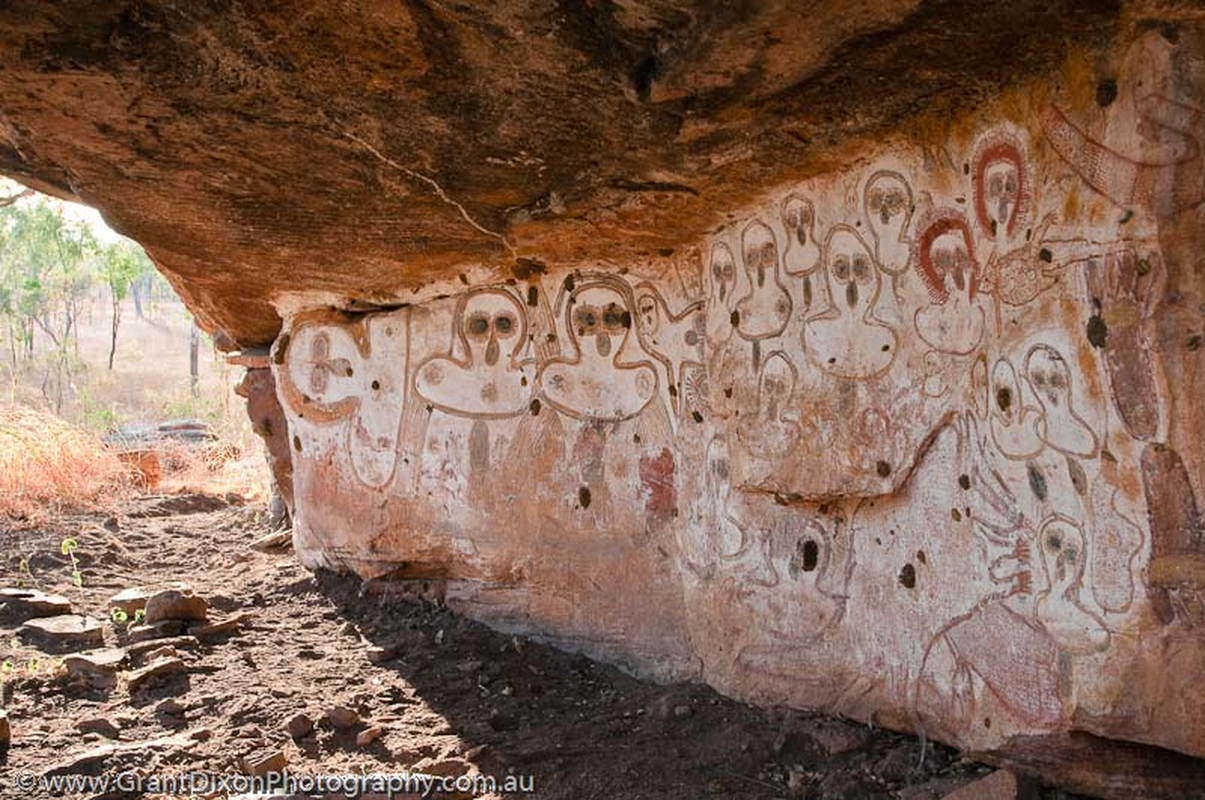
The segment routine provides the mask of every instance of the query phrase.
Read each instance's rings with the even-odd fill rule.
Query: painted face
[[[989,217],[995,225],[1006,229],[1011,227],[1018,202],[1020,189],[1018,169],[1012,161],[997,161],[987,166],[984,179],[985,205]]]
[[[309,385],[311,392],[314,396],[320,397],[325,394],[330,386],[330,377],[349,377],[354,373],[349,359],[343,358],[332,358],[330,336],[325,332],[320,332],[313,337],[310,348],[310,364]]]
[[[979,269],[971,244],[971,234],[964,217],[951,209],[942,209],[925,225],[917,241],[917,267],[934,303],[943,305],[948,301],[950,294],[955,292],[974,300],[978,287]]]
[[[574,295],[575,302],[571,304],[568,311],[570,318],[568,322],[576,336],[579,346],[585,351],[592,345],[598,356],[605,358],[618,351],[626,338],[632,322],[632,317],[621,295],[612,289],[599,286],[580,288]]]
[[[724,243],[718,242],[713,245],[711,256],[711,269],[712,291],[717,292],[720,300],[725,301],[731,292],[736,280],[736,274],[735,259],[730,248]]]
[[[1028,218],[1029,195],[1025,148],[1020,138],[1007,130],[996,130],[983,138],[978,145],[973,160],[974,211],[976,223],[982,232],[992,237],[1015,236],[1023,227],[1023,220]]]
[[[1002,359],[997,361],[993,368],[991,385],[992,389],[991,402],[996,412],[1006,423],[1011,424],[1020,412],[1020,405],[1021,401],[1018,378],[1012,364]]]
[[[768,276],[773,275],[778,267],[778,254],[776,242],[772,230],[765,224],[755,220],[746,227],[742,237],[742,253],[745,270],[757,289],[763,287]]]
[[[797,195],[790,195],[783,205],[782,217],[783,223],[789,237],[793,237],[800,245],[807,245],[809,237],[813,236],[814,222],[814,207],[811,201]]]
[[[1069,367],[1060,353],[1046,345],[1039,345],[1030,352],[1026,364],[1027,375],[1036,393],[1047,407],[1070,408],[1071,376]]]
[[[1068,521],[1059,519],[1049,521],[1042,527],[1040,543],[1043,563],[1052,588],[1070,589],[1081,579],[1084,568],[1084,538],[1082,532]]]
[[[474,364],[481,357],[488,366],[496,366],[503,357],[502,346],[514,342],[514,348],[521,346],[520,316],[521,312],[517,300],[499,292],[483,292],[470,296],[465,304],[460,321],[460,332],[468,346],[470,359]]]
[[[657,298],[650,292],[645,291],[640,293],[637,298],[638,317],[637,318],[642,330],[650,334],[655,334],[659,330],[661,318]]]
[[[911,194],[909,188],[900,176],[889,172],[876,173],[867,184],[865,201],[868,219],[873,229],[897,230],[903,226],[911,209]]]
[[[835,302],[838,308],[847,307],[850,311],[869,307],[878,288],[878,277],[869,248],[857,233],[847,226],[837,226],[829,235],[826,251],[828,271]]]
[[[933,266],[937,275],[942,277],[947,294],[955,291],[961,294],[967,293],[973,280],[973,264],[964,239],[960,232],[950,232],[937,237],[932,243],[930,253]]]
[[[763,365],[759,383],[759,402],[765,419],[772,421],[780,421],[782,412],[787,407],[794,389],[795,377],[793,368],[782,353],[775,353],[767,359]]]

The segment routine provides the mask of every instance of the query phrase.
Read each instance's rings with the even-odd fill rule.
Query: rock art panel
[[[297,550],[308,563],[437,584],[447,602],[500,628],[531,633],[645,673],[700,679],[752,701],[822,708],[976,749],[999,748],[1015,737],[1081,731],[1205,755],[1205,694],[1196,678],[1205,673],[1205,543],[1200,415],[1184,392],[1195,386],[1184,325],[1202,325],[1203,291],[1166,252],[1168,214],[1195,214],[1191,196],[1155,188],[1195,168],[1194,98],[1130,90],[1106,108],[1045,107],[1011,118],[977,117],[975,128],[931,148],[899,142],[841,169],[768,191],[668,268],[647,264],[566,263],[486,285],[437,286],[406,308],[360,316],[320,310],[293,315],[274,351],[273,368],[294,446]],[[1117,56],[1164,88],[1172,61]],[[1164,52],[1150,33],[1132,45],[1139,53]],[[1157,148],[1133,127],[1162,137]]]

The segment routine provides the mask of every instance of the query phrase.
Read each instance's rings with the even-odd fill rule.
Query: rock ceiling
[[[400,3],[128,2],[18,2],[0,7],[0,171],[42,190],[99,207],[114,227],[144,244],[207,327],[243,345],[266,344],[281,326],[274,300],[282,290],[330,292],[330,304],[351,308],[396,305],[407,298],[398,292],[475,268],[496,279],[546,263],[659,258],[707,234],[756,194],[813,174],[861,139],[880,136],[922,113],[941,116],[969,107],[1029,75],[1062,63],[1071,48],[1090,52],[1109,39],[1121,13],[1115,4],[1062,0],[989,4],[898,0],[725,3],[705,0],[467,3],[439,0]]]

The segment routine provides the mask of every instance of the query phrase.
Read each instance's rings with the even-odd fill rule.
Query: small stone
[[[260,750],[241,756],[240,765],[244,773],[256,777],[260,777],[270,774],[283,772],[289,763],[283,751],[279,750]]]
[[[165,645],[152,650],[146,654],[146,661],[151,662],[164,658],[180,657],[178,651],[173,647],[169,645]]]
[[[97,620],[78,615],[68,614],[27,620],[20,630],[22,637],[32,638],[45,644],[57,647],[104,646],[103,627]]]
[[[683,704],[679,704],[674,707],[673,712],[675,717],[682,718],[690,716],[692,713],[692,709],[689,705]]]
[[[195,649],[199,645],[199,641],[193,636],[173,636],[165,638],[149,638],[144,641],[136,642],[127,646],[127,651],[131,657],[137,657],[146,653],[158,650],[165,647],[172,647],[178,651]]]
[[[859,748],[866,744],[871,736],[865,728],[849,723],[845,723],[838,720],[818,719],[814,728],[807,733],[822,751],[828,755],[835,755]]]
[[[170,619],[152,623],[145,622],[129,628],[129,639],[134,642],[140,642],[182,635],[185,631],[186,623],[182,620]]]
[[[7,713],[4,709],[0,709],[0,748],[6,748],[11,742],[11,727]]]
[[[464,759],[468,761],[472,761],[480,756],[488,749],[489,745],[487,744],[479,744],[466,749],[462,754]]]
[[[647,705],[645,710],[652,718],[660,720],[669,720],[678,716],[677,708],[682,705],[685,698],[681,692],[670,689],[664,691],[652,699]]]
[[[283,530],[270,533],[253,540],[249,545],[250,549],[260,552],[268,552],[285,548],[291,544],[292,540],[292,530]]]
[[[127,655],[124,650],[117,648],[108,648],[69,655],[63,659],[64,667],[72,677],[78,677],[115,676],[127,659]]]
[[[110,720],[102,717],[94,717],[81,720],[76,723],[76,729],[83,733],[94,733],[109,739],[118,739],[120,735],[119,727]]]
[[[125,589],[112,596],[108,602],[108,608],[113,609],[120,609],[132,620],[138,611],[144,610],[151,593],[148,589],[138,587]]]
[[[186,665],[180,658],[173,657],[159,659],[142,668],[127,673],[127,682],[130,693],[134,692],[149,680],[188,671]]]
[[[190,625],[188,629],[188,634],[200,638],[213,637],[239,631],[252,616],[247,612],[239,612],[224,619]]]
[[[174,698],[167,698],[156,705],[154,710],[157,715],[172,716],[184,715],[185,711],[184,705]]]
[[[286,723],[285,727],[291,737],[295,740],[299,740],[304,738],[312,732],[314,727],[314,722],[307,714],[299,712],[291,717]]]
[[[357,725],[360,721],[360,716],[356,711],[345,706],[334,706],[326,710],[325,716],[333,727],[342,729],[351,728]]]
[[[1023,794],[1023,789],[1016,775],[1008,770],[997,770],[984,777],[959,788],[945,796],[943,800],[1015,800]]]
[[[68,599],[59,595],[49,594],[30,589],[21,589],[7,588],[0,590],[0,600],[7,612],[24,617],[42,617],[72,614],[72,605]]]
[[[194,594],[190,588],[163,590],[154,594],[146,600],[145,613],[145,621],[149,624],[169,620],[202,621],[206,619],[208,606],[204,599]]]
[[[355,740],[358,747],[366,747],[370,745],[382,736],[385,732],[383,728],[379,726],[371,726],[360,732]]]
[[[368,647],[366,651],[366,655],[370,663],[378,664],[395,658],[397,654],[397,648],[393,647],[373,646]]]

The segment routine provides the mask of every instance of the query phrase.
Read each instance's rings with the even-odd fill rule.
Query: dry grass
[[[270,497],[270,480],[260,447],[242,448],[220,440],[204,447],[177,442],[162,441],[153,446],[163,473],[158,490],[173,493],[202,492],[212,494],[234,493],[249,501],[267,501]]]
[[[0,516],[35,520],[57,512],[101,508],[113,502],[128,488],[127,470],[96,436],[71,425],[52,414],[18,406],[0,408]]]

